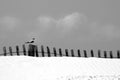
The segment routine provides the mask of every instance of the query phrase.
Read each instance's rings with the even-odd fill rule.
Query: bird
[[[32,40],[24,43],[27,43],[25,44],[34,43],[35,42],[35,38],[32,38]]]

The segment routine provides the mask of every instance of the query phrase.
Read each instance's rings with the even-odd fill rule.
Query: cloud
[[[0,25],[2,29],[10,31],[14,29],[16,27],[19,22],[19,20],[17,18],[8,16],[3,16],[5,17],[0,18]]]
[[[75,28],[81,26],[81,25],[86,23],[87,21],[87,19],[85,15],[77,13],[76,11],[75,13],[73,13],[64,17],[63,18],[58,20],[57,23],[57,24],[59,27],[63,27],[63,30],[65,33],[71,31]]]
[[[77,12],[74,13],[70,14],[58,19],[57,20],[51,17],[43,16],[45,17],[41,16],[38,19],[38,31],[42,31],[38,34],[43,34],[44,38],[46,35],[49,39],[51,37],[52,38],[56,38],[56,37],[60,39],[64,38],[67,39],[65,38],[72,39],[76,39],[78,38],[82,40],[82,38],[84,42],[85,39],[92,40],[89,38],[95,39],[93,40],[102,39],[111,39],[120,38],[119,32],[120,34],[120,28],[118,28],[118,27],[111,24],[109,24],[103,25],[98,23],[94,21],[88,21],[88,20],[87,16],[84,15]],[[44,31],[44,33],[40,33],[42,32]],[[49,35],[50,37],[48,37]]]
[[[68,34],[71,33],[73,33],[75,29],[76,29],[81,26],[82,28],[82,25],[86,24],[87,20],[87,17],[84,15],[76,12],[74,13],[73,13],[69,15],[67,15],[58,19],[55,19],[51,17],[47,16],[39,16],[37,20],[37,24],[38,28],[37,30],[39,30],[36,32],[41,32],[38,34],[43,34],[45,38],[46,35],[47,36],[51,36],[52,38],[52,35],[55,39],[55,37],[58,38],[63,37]]]

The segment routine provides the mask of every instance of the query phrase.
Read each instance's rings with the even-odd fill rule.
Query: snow
[[[0,57],[0,80],[64,80],[63,78],[67,77],[70,76],[68,77],[88,76],[97,76],[95,75],[102,76],[116,76],[120,75],[120,60],[118,59],[109,59],[91,58],[83,58],[65,57],[40,57],[36,58],[38,57],[19,56],[9,56],[5,57]],[[79,80],[83,80],[81,79],[79,78]]]

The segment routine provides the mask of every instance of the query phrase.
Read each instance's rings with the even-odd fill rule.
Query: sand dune
[[[120,74],[120,60],[118,59],[107,59],[89,58],[76,58],[68,57],[70,58],[64,57],[49,57],[51,58],[44,57],[46,58],[40,57],[38,58],[34,57],[16,56],[11,56],[7,57],[0,57],[0,80],[69,80],[67,79],[71,78],[71,80],[89,80],[87,79],[91,77],[89,76],[94,76],[101,77],[111,80],[107,78],[113,77],[115,78],[116,76],[118,80],[118,78]],[[103,80],[101,79],[103,78],[99,79],[97,80]],[[108,77],[106,78],[106,76],[108,76]],[[92,78],[90,79],[92,80]]]

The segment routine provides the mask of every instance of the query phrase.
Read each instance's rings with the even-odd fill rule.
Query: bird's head
[[[35,38],[32,38],[32,40],[35,40]]]

